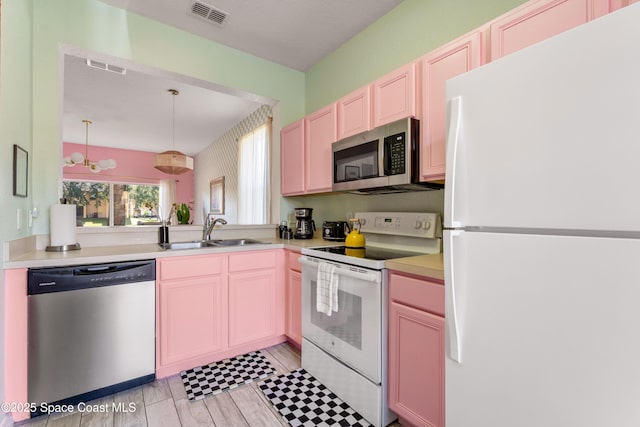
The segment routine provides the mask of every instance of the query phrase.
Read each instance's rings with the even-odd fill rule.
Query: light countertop
[[[442,253],[436,254],[424,255],[390,260],[385,262],[385,267],[389,269],[412,274],[429,277],[435,279],[444,280],[443,258]]]
[[[289,240],[274,238],[258,238],[266,244],[254,244],[246,246],[220,247],[209,247],[196,249],[176,250],[164,250],[156,243],[140,244],[86,247],[76,250],[65,252],[48,252],[44,250],[35,250],[27,251],[4,262],[4,269],[48,267],[81,264],[102,263],[128,261],[138,259],[147,259],[208,254],[213,253],[225,253],[256,250],[281,249],[286,249],[298,251],[302,248],[316,246],[333,246],[336,242],[329,242],[320,238],[304,240],[293,239]]]
[[[37,250],[27,251],[4,262],[4,269],[48,267],[83,264],[117,262],[135,260],[220,253],[226,253],[257,250],[282,249],[297,251],[309,247],[342,245],[343,242],[326,241],[321,238],[307,239],[295,239],[287,240],[275,238],[259,238],[266,244],[254,244],[246,246],[224,247],[209,247],[197,249],[177,250],[163,250],[156,243],[143,244],[85,247],[79,250],[64,252],[47,252],[43,250]],[[442,254],[435,254],[401,258],[385,262],[385,267],[402,272],[424,276],[437,279],[443,279]]]

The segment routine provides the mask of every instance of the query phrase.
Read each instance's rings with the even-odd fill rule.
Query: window
[[[78,226],[84,227],[97,226],[118,226],[141,225],[159,222],[157,212],[160,196],[160,189],[159,185],[141,184],[130,184],[64,180],[63,185],[63,196],[68,202],[77,206],[76,218]]]
[[[270,202],[269,187],[269,143],[271,127],[269,122],[240,138],[238,150],[238,223],[243,224],[266,224],[269,220]]]

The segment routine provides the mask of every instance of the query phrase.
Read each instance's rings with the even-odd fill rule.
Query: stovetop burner
[[[390,212],[357,212],[354,217],[360,220],[360,232],[366,236],[366,248],[360,249],[350,249],[343,245],[335,246],[330,245],[301,249],[302,254],[318,259],[378,270],[384,269],[386,260],[396,259],[441,252],[441,225],[439,215],[434,213]]]
[[[370,260],[385,260],[422,255],[422,253],[406,251],[393,250],[377,247],[368,247],[361,249],[347,250],[347,246],[335,246],[331,247],[314,247],[313,250],[346,256],[350,256],[358,258],[362,258]]]

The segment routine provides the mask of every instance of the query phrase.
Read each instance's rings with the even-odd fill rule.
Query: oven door
[[[338,277],[338,311],[329,316],[316,310],[317,271],[319,262],[328,262],[315,258],[304,256],[299,259],[302,265],[302,333],[305,338],[336,358],[376,383],[381,383],[382,332],[382,313],[383,277],[382,272],[349,265],[331,262],[335,266]]]

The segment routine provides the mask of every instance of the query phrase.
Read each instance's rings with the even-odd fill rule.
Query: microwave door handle
[[[388,159],[388,156],[385,156],[386,148],[386,144],[384,140],[385,139],[379,139],[378,142],[378,166],[379,164],[378,172],[378,176],[381,177],[385,176],[385,170],[387,167],[386,161],[384,161]]]

